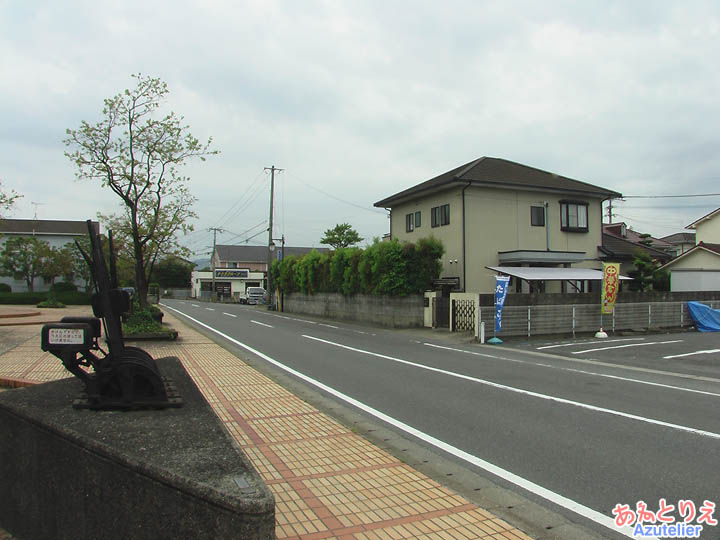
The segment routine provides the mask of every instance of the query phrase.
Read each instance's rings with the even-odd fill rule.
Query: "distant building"
[[[674,256],[678,256],[692,249],[696,244],[695,231],[690,232],[684,232],[676,233],[660,238],[664,241],[674,246]]]
[[[69,243],[73,243],[77,239],[88,236],[87,221],[53,220],[19,219],[0,219],[0,246],[4,245],[8,238],[15,237],[33,237],[46,242],[52,247],[60,248]],[[23,292],[28,290],[25,280],[17,280],[10,276],[0,276],[0,283],[5,283],[11,286],[13,292]],[[35,278],[34,285],[34,291],[47,291],[51,284],[41,278]],[[77,287],[84,287],[85,283],[76,280]],[[92,222],[99,232],[99,222]]]
[[[668,262],[674,255],[676,249],[674,245],[663,240],[655,238],[647,234],[638,233],[622,223],[603,224],[603,238],[602,245],[599,249],[600,257],[603,261],[620,263],[620,273],[626,275],[635,270],[634,259],[641,252],[646,254],[661,264]]]
[[[192,279],[193,297],[211,297],[213,284],[213,271],[216,292],[226,298],[236,298],[245,293],[248,287],[260,287],[267,288],[267,271],[269,252],[268,246],[226,245],[216,245],[211,260],[212,271],[208,272],[197,271],[193,273]],[[326,248],[296,247],[287,246],[283,247],[277,245],[272,253],[272,257],[278,259],[290,256],[300,256],[315,250],[322,253],[330,250]]]

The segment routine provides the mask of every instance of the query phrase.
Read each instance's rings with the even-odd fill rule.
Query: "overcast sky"
[[[266,243],[270,177],[263,169],[272,165],[285,169],[277,176],[275,237],[284,234],[289,245],[318,246],[323,231],[343,221],[352,224],[368,241],[389,231],[386,214],[372,203],[481,156],[500,157],[612,189],[629,196],[720,193],[720,2],[712,1],[433,1],[350,0],[326,1],[83,1],[0,0],[0,177],[5,187],[25,195],[10,218],[84,219],[119,210],[119,199],[95,183],[75,180],[75,170],[63,153],[65,129],[99,121],[103,100],[133,85],[132,72],[163,78],[171,89],[166,108],[182,115],[200,140],[212,136],[220,155],[186,166],[197,201],[195,232],[183,241],[201,256],[213,242],[209,227],[223,227],[217,243],[240,243],[257,232],[251,243]],[[680,231],[691,222],[720,206],[720,197],[628,200],[615,203],[616,219],[657,237]]]

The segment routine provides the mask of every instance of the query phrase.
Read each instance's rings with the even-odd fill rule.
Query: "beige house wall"
[[[700,269],[709,270],[720,270],[720,255],[711,253],[702,249],[698,249],[697,251],[684,257],[679,259],[667,268],[669,271],[678,270]]]
[[[494,290],[496,273],[484,267],[499,265],[498,252],[521,250],[546,250],[548,246],[546,228],[549,227],[549,246],[551,251],[565,251],[584,252],[587,260],[573,266],[578,267],[601,268],[601,263],[597,259],[597,249],[602,243],[602,219],[601,200],[576,196],[550,194],[538,191],[522,191],[471,187],[465,190],[466,262],[467,281],[463,277],[462,228],[463,219],[462,186],[426,196],[420,199],[392,207],[391,228],[392,237],[404,242],[413,242],[432,235],[442,241],[446,249],[441,277],[458,277],[466,291],[486,293]],[[560,200],[584,201],[588,203],[588,232],[565,232],[560,230]],[[450,204],[450,225],[432,228],[430,212],[432,207]],[[545,228],[531,225],[531,206],[543,206],[548,202],[548,215]],[[411,232],[406,232],[405,215],[420,210],[422,217],[421,227]],[[546,292],[560,292],[560,282],[549,282]]]
[[[695,226],[696,230],[696,242],[715,243],[720,243],[720,214],[715,214],[712,218],[702,221]]]

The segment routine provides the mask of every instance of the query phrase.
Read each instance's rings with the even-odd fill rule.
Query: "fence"
[[[171,288],[165,289],[161,288],[160,291],[162,297],[167,298],[186,299],[191,297],[192,290],[188,288],[180,289],[182,288]]]
[[[570,334],[596,332],[601,326],[608,332],[654,328],[688,327],[693,325],[693,321],[689,314],[686,302],[649,302],[647,303],[619,303],[615,305],[613,314],[601,315],[599,305],[593,304],[513,306],[504,306],[502,313],[502,336],[529,336],[547,334]],[[490,333],[494,329],[495,313],[494,307],[479,306],[477,300],[452,300],[451,327],[454,331],[475,330],[475,311],[480,310],[480,322],[484,322]],[[716,309],[720,309],[720,301],[703,301],[702,303]]]

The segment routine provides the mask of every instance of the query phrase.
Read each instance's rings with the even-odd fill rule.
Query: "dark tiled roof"
[[[87,235],[88,231],[86,221],[52,220],[16,219],[0,219],[0,234],[46,234],[69,235]]]
[[[660,239],[672,244],[687,243],[695,243],[695,233],[679,232],[681,233],[675,233],[661,238]]]
[[[632,259],[637,253],[637,251],[642,251],[647,253],[654,259],[664,262],[670,259],[671,255],[664,251],[656,249],[623,239],[611,234],[603,233],[603,244],[601,249],[607,256],[606,258],[616,257],[626,259]]]
[[[651,242],[651,247],[658,249],[675,249],[675,246],[663,239],[659,239],[651,236],[644,237],[644,235],[632,229],[622,222],[621,223],[603,224],[603,232],[634,243],[640,243],[640,241],[646,239]],[[621,232],[623,224],[625,227],[625,236],[623,237]]]
[[[503,159],[488,157],[482,157],[375,203],[375,207],[390,207],[401,200],[418,196],[427,192],[448,187],[455,184],[460,185],[469,183],[480,186],[507,188],[534,188],[562,193],[601,197],[621,197],[620,193],[597,186]]]
[[[710,243],[700,242],[697,247],[703,247],[707,249],[716,253],[720,254],[720,244]]]
[[[268,246],[260,246],[216,245],[216,251],[221,261],[228,261],[253,263],[266,263],[268,258]],[[314,249],[321,253],[329,251],[327,248],[295,247],[285,246],[284,256],[287,257],[293,255],[303,255],[310,252]],[[278,245],[275,250],[278,251],[282,248]]]

